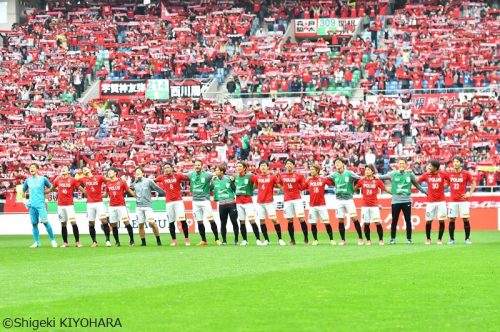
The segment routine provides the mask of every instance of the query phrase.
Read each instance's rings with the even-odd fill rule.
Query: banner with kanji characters
[[[185,80],[181,81],[170,81],[170,98],[199,98],[202,96],[201,91],[201,82],[196,80]]]
[[[298,37],[312,37],[317,36],[318,26],[318,20],[316,19],[296,19],[295,22],[295,36]]]
[[[450,100],[454,102],[459,101],[459,93],[440,93],[438,94],[414,94],[411,101],[415,109],[419,110],[420,109],[425,109],[432,105],[437,105],[441,102]]]
[[[111,81],[100,81],[100,98],[105,99],[117,99],[138,96],[144,96],[146,89],[146,80],[129,80]]]

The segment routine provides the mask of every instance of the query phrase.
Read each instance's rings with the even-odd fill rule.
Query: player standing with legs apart
[[[463,219],[465,234],[465,244],[472,244],[470,237],[470,203],[468,199],[476,189],[476,182],[468,171],[463,170],[463,158],[458,156],[453,158],[453,171],[449,172],[450,182],[450,190],[451,202],[449,202],[448,206],[449,228],[450,240],[448,244],[454,244],[455,221],[459,216]],[[467,191],[467,184],[471,185],[468,193]]]
[[[345,237],[345,226],[344,222],[346,214],[348,214],[353,222],[355,228],[358,236],[358,245],[362,245],[364,244],[362,236],[361,226],[357,217],[357,213],[353,198],[354,190],[354,181],[362,177],[345,168],[345,162],[340,158],[336,158],[334,162],[337,171],[328,176],[335,184],[335,188],[336,198],[338,206],[336,211],[336,215],[339,225],[339,232],[342,240],[338,244],[342,246],[346,244]]]
[[[363,204],[361,210],[361,218],[364,225],[364,231],[367,242],[366,245],[371,245],[370,223],[375,223],[379,239],[379,245],[384,245],[383,236],[383,229],[381,224],[380,209],[377,197],[379,189],[390,194],[391,192],[385,188],[384,184],[381,180],[374,177],[375,171],[375,167],[371,164],[366,166],[365,171],[365,177],[359,180],[355,186],[355,190],[361,189]]]
[[[194,165],[195,170],[186,175],[190,182],[190,189],[192,196],[192,203],[195,219],[197,222],[199,231],[201,238],[200,246],[204,246],[208,245],[205,233],[204,218],[208,220],[215,238],[215,242],[218,247],[223,243],[219,240],[218,233],[218,229],[214,219],[213,212],[210,200],[210,186],[211,180],[214,174],[209,172],[203,171],[203,162],[200,160],[196,160]]]
[[[107,173],[109,181],[106,184],[106,192],[102,195],[110,197],[109,206],[110,223],[111,223],[113,235],[115,240],[115,246],[120,247],[118,228],[118,223],[123,222],[128,232],[130,240],[129,245],[131,247],[135,246],[133,231],[126,206],[125,199],[125,193],[127,193],[133,197],[135,196],[134,192],[129,188],[125,181],[117,177],[118,171],[116,168],[110,168]]]
[[[87,199],[87,216],[89,224],[89,231],[92,241],[91,247],[94,248],[98,246],[96,238],[95,222],[97,217],[101,222],[101,226],[104,232],[106,240],[106,246],[111,248],[110,237],[110,232],[107,215],[106,214],[106,208],[103,202],[102,195],[102,186],[106,183],[106,179],[100,175],[93,175],[91,171],[88,167],[84,167],[82,170],[84,176],[77,181],[85,188]]]
[[[185,206],[182,197],[181,183],[189,180],[187,176],[183,174],[174,172],[173,163],[166,163],[163,168],[164,173],[156,178],[156,182],[162,187],[165,192],[166,208],[166,213],[169,224],[169,230],[172,240],[171,246],[177,246],[178,244],[176,237],[176,222],[180,222],[184,236],[184,240],[185,246],[190,246],[189,233],[188,225],[186,219]]]
[[[281,227],[277,220],[277,217],[273,198],[274,188],[278,183],[278,178],[274,175],[270,174],[269,169],[269,162],[265,161],[261,161],[259,164],[260,174],[256,176],[256,182],[253,183],[258,187],[257,206],[257,213],[260,223],[261,231],[264,237],[263,245],[270,245],[266,223],[265,225],[266,217],[266,213],[274,225],[277,235],[279,245],[284,246],[287,244],[282,238]]]
[[[256,243],[258,246],[263,245],[260,239],[259,229],[255,221],[255,211],[252,198],[254,189],[254,184],[257,180],[257,177],[247,171],[248,166],[245,162],[241,161],[236,164],[236,174],[230,179],[234,179],[236,187],[236,203],[239,222],[240,220],[240,230],[243,240],[240,245],[244,246],[248,245],[246,225],[245,223],[247,218],[251,226],[256,238]]]
[[[146,220],[152,229],[155,236],[158,246],[162,246],[159,230],[155,220],[155,218],[152,207],[151,195],[151,191],[155,191],[162,195],[166,194],[155,182],[150,179],[144,177],[145,173],[143,167],[137,167],[135,170],[135,180],[131,187],[132,190],[134,190],[136,199],[136,213],[139,226],[139,233],[141,240],[141,246],[146,246],[145,231],[145,226]]]
[[[39,237],[38,223],[41,222],[45,227],[51,241],[51,246],[55,248],[57,247],[57,243],[55,240],[52,228],[48,220],[45,198],[46,190],[49,190],[53,187],[47,178],[38,174],[39,168],[37,164],[33,163],[29,165],[29,171],[31,176],[26,179],[23,185],[22,190],[24,194],[29,193],[29,199],[26,200],[25,204],[29,211],[32,226],[32,230],[34,241],[30,248],[38,248],[41,244]]]
[[[305,181],[305,189],[309,190],[310,201],[309,206],[309,223],[311,223],[311,229],[314,240],[311,245],[315,246],[319,245],[317,234],[317,225],[318,217],[325,226],[331,245],[335,245],[337,244],[333,237],[333,232],[326,204],[325,195],[325,186],[333,186],[334,184],[331,179],[322,177],[319,176],[320,169],[319,165],[314,164],[309,167],[310,171],[310,176]]]
[[[305,212],[301,194],[301,191],[304,190],[305,183],[305,179],[303,175],[294,171],[295,165],[295,160],[288,158],[285,163],[286,171],[281,173],[279,179],[280,188],[284,193],[284,215],[288,223],[288,230],[291,240],[289,245],[295,245],[296,243],[294,233],[294,224],[293,224],[295,216],[299,219],[301,228],[304,236],[304,244],[309,245],[308,236],[308,229],[305,220]]]
[[[421,176],[418,181],[419,183],[426,182],[428,187],[428,193],[427,197],[428,201],[426,205],[426,245],[431,245],[431,237],[432,221],[436,219],[439,221],[439,231],[437,244],[442,245],[442,237],[445,230],[446,208],[445,195],[444,190],[449,184],[449,175],[443,171],[439,171],[440,165],[439,161],[435,160],[431,160],[427,166],[428,171]]]
[[[238,223],[238,215],[236,205],[236,197],[235,192],[236,188],[234,180],[225,175],[226,167],[222,165],[215,167],[215,175],[212,179],[212,189],[214,193],[214,201],[218,202],[218,208],[221,225],[222,244],[227,246],[227,222],[229,217],[231,221],[235,238],[233,244],[238,245],[239,230]]]
[[[391,245],[396,244],[396,234],[399,217],[401,212],[403,212],[405,222],[407,243],[412,245],[412,242],[411,203],[411,193],[412,185],[416,187],[421,192],[427,195],[427,191],[424,190],[418,182],[413,172],[407,170],[408,166],[406,159],[400,158],[397,163],[398,167],[398,170],[392,171],[385,175],[377,175],[375,176],[381,180],[391,180],[391,186],[392,201],[391,208],[392,215],[391,230],[391,239],[389,243]]]
[[[52,191],[57,191],[58,195],[57,201],[58,203],[58,215],[61,223],[63,243],[60,247],[69,247],[68,240],[67,221],[71,223],[75,240],[75,246],[78,247],[83,247],[82,246],[79,240],[79,231],[76,219],[76,215],[74,205],[73,192],[77,189],[84,194],[87,194],[78,181],[69,175],[69,166],[61,166],[60,176],[55,179]]]

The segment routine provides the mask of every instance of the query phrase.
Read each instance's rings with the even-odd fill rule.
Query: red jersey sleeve
[[[324,181],[325,185],[332,186],[334,186],[334,182],[333,180],[329,178],[325,178]]]
[[[355,186],[355,190],[358,190],[362,187],[363,183],[363,179],[359,179],[356,184]]]
[[[385,190],[385,185],[383,181],[379,179],[377,179],[376,183],[378,188],[383,191]]]
[[[80,182],[74,178],[73,177],[71,181],[72,183],[72,187],[73,185],[74,189],[76,189],[81,186]]]
[[[128,191],[130,190],[129,187],[126,182],[122,180],[122,185],[123,191]]]

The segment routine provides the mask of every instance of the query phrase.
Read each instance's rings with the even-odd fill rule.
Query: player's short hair
[[[317,173],[319,173],[321,168],[320,167],[318,164],[310,164],[309,167],[311,167],[315,169]]]
[[[242,161],[239,161],[235,164],[238,165],[236,164],[241,164],[245,170],[246,169],[248,168],[248,164],[246,162]]]
[[[202,166],[204,164],[202,160],[198,159],[195,159],[194,163],[198,162],[201,163]]]
[[[405,161],[403,162],[408,163],[407,159],[403,157],[399,157],[401,158],[398,158],[397,162],[401,161]]]
[[[263,160],[259,162],[259,167],[264,164],[267,165],[268,168],[270,165],[271,164],[267,161]]]
[[[429,164],[432,166],[437,170],[439,170],[440,166],[440,162],[437,160],[431,160],[430,159]]]
[[[137,166],[139,167],[136,167],[134,171],[140,170],[144,175],[145,171],[143,167]]]
[[[167,166],[171,166],[169,167],[173,168],[173,164],[170,162],[166,162],[168,163],[165,163],[163,167]]]
[[[287,160],[286,158],[285,164],[289,162],[293,164],[295,167],[296,163],[295,159],[289,158]]]
[[[336,157],[334,160],[334,164],[338,161],[340,161],[342,164],[346,164],[346,161],[344,159],[340,157]]]
[[[35,166],[37,170],[38,168],[39,170],[39,165],[36,163],[32,163],[30,164],[29,164],[28,168],[31,168],[31,166]]]
[[[112,167],[110,168],[106,171],[110,171],[110,170],[115,172],[117,175],[119,173],[119,169],[115,167]]]
[[[458,156],[454,156],[453,159],[453,160],[457,160],[462,164],[464,163],[464,159],[462,157]]]
[[[369,169],[374,173],[376,173],[376,169],[374,165],[373,164],[369,164],[364,167]]]
[[[215,167],[215,169],[219,169],[221,172],[225,174],[227,169],[225,165],[219,165]]]

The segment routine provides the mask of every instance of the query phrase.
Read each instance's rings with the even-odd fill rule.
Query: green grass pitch
[[[376,243],[370,247],[356,245],[353,234],[349,234],[347,247],[334,247],[327,244],[326,235],[321,233],[320,246],[281,247],[275,244],[268,247],[247,246],[203,247],[156,247],[152,234],[148,234],[148,247],[90,248],[87,234],[83,236],[84,248],[50,248],[47,236],[42,235],[42,248],[28,249],[33,240],[28,236],[0,236],[1,319],[21,317],[36,319],[70,317],[119,318],[122,328],[108,330],[139,331],[476,331],[500,331],[500,232],[472,232],[473,246],[463,244],[463,232],[456,232],[457,245],[423,245],[424,233],[415,233],[413,246],[403,245],[404,233],[398,233],[398,245],[379,247]],[[168,244],[169,235],[163,234],[163,242]],[[300,231],[295,233],[299,241],[302,237]],[[19,328],[9,331],[33,331]],[[193,234],[192,243],[199,238]]]

